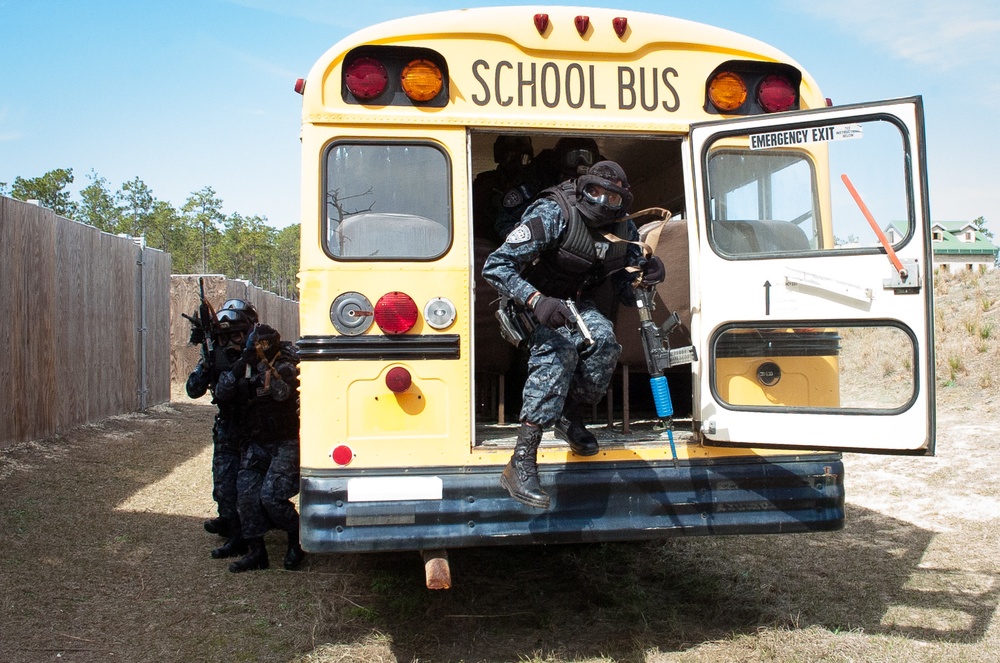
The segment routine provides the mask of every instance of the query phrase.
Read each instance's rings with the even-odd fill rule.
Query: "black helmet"
[[[585,175],[578,177],[576,181],[577,205],[588,226],[597,227],[609,224],[626,215],[633,199],[629,189],[627,177],[620,165],[612,161],[601,161],[590,167]]]
[[[494,143],[493,148],[494,161],[498,164],[504,165],[509,164],[527,165],[533,156],[533,149],[530,137],[526,136],[504,135],[499,135]]]
[[[259,320],[257,311],[250,303],[240,299],[230,299],[225,302],[217,313],[216,318],[220,328],[225,333],[238,331],[247,333]]]
[[[565,137],[559,139],[554,148],[562,177],[575,177],[583,174],[600,159],[597,143],[594,139],[581,137]]]

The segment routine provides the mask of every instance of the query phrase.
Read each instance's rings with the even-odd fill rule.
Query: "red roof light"
[[[549,25],[549,15],[544,13],[534,14],[533,20],[536,28],[540,35],[544,33],[547,29]]]
[[[574,20],[575,25],[578,32],[581,36],[585,35],[588,29],[590,20],[588,16],[582,15],[577,15]]]
[[[628,25],[628,19],[625,17],[617,17],[613,19],[613,26],[615,32],[619,38],[623,37],[627,29]]]

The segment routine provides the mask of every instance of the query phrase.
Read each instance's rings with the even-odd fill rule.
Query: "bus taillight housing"
[[[799,89],[801,81],[801,71],[787,64],[732,60],[724,63],[711,72],[706,81],[704,110],[708,113],[719,115],[753,115],[800,109]]]
[[[425,48],[394,46],[362,46],[352,50],[345,56],[342,71],[342,97],[345,103],[373,106],[404,106],[443,107],[448,104],[449,92],[447,63],[439,53]]]

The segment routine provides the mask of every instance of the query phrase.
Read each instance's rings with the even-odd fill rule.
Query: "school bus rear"
[[[439,549],[457,546],[639,539],[673,535],[830,530],[843,525],[843,466],[835,448],[809,452],[809,434],[788,435],[777,417],[773,445],[739,446],[715,425],[713,398],[740,417],[745,409],[764,419],[784,409],[812,417],[838,407],[839,324],[766,323],[699,330],[705,276],[699,271],[705,249],[739,268],[744,258],[799,256],[834,242],[822,220],[830,204],[824,182],[812,185],[812,236],[803,247],[728,251],[700,227],[702,199],[689,138],[691,124],[758,113],[773,99],[757,95],[721,111],[708,95],[740,95],[727,73],[734,69],[742,86],[793,94],[793,111],[827,106],[811,77],[785,55],[757,41],[711,27],[649,14],[554,7],[541,14],[517,7],[440,13],[386,23],[358,32],[335,46],[318,61],[304,82],[302,139],[301,358],[302,542],[312,552]],[[508,134],[529,136],[537,149],[550,148],[560,136],[590,136],[630,174],[637,201],[633,208],[663,206],[680,214],[665,227],[668,282],[659,293],[662,311],[678,310],[700,360],[669,372],[677,415],[671,440],[651,410],[636,326],[627,309],[614,313],[624,362],[592,427],[602,441],[599,455],[581,459],[548,433],[539,452],[540,477],[553,505],[545,512],[516,503],[498,483],[514,444],[520,357],[501,341],[489,307],[496,294],[477,281],[482,260],[500,239],[490,236],[490,220],[473,218],[472,189],[476,177],[494,167],[492,144]],[[823,145],[785,148],[809,172],[826,171]],[[720,153],[748,139],[724,138],[714,149]],[[804,391],[779,375],[796,376],[815,387]]]

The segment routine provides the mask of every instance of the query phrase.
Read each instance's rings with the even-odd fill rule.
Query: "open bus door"
[[[693,272],[697,281],[693,330],[703,360],[695,365],[695,426],[705,444],[931,455],[934,450],[934,369],[931,253],[922,103],[916,98],[693,125],[690,138],[699,247]]]

